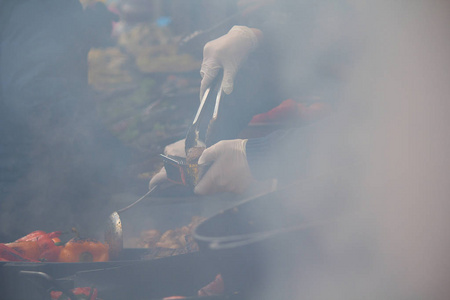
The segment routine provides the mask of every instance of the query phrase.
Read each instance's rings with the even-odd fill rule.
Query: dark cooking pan
[[[124,249],[120,260],[103,262],[88,262],[70,263],[48,262],[0,262],[0,298],[13,300],[18,299],[39,299],[40,291],[41,287],[36,285],[32,277],[21,274],[22,271],[39,272],[45,273],[55,279],[65,282],[71,282],[63,279],[69,277],[81,271],[108,269],[142,263],[142,257],[149,254],[150,249]]]
[[[328,183],[320,182],[302,190],[295,186],[249,199],[206,220],[196,228],[194,236],[198,243],[201,251],[209,258],[210,263],[216,265],[223,277],[225,288],[228,293],[239,292],[248,295],[249,300],[270,286],[271,290],[289,295],[289,290],[298,279],[298,268],[309,268],[322,259],[318,244],[318,233],[325,227],[334,223],[330,207],[327,203],[329,198],[336,200],[337,194],[329,189]]]

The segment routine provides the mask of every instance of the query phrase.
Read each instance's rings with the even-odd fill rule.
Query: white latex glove
[[[181,157],[185,157],[186,156],[185,151],[185,141],[184,139],[171,144],[166,146],[164,150],[164,154],[167,155],[177,156]],[[167,174],[165,168],[163,167],[157,174],[153,176],[149,183],[149,190],[151,189],[156,185],[163,182],[168,180],[167,178]]]
[[[246,139],[237,139],[235,140],[227,140],[221,141],[206,149],[199,158],[199,165],[208,164],[212,164],[193,190],[196,194],[203,195],[224,192],[242,193],[247,189],[253,180],[248,164],[246,156]]]
[[[203,60],[200,72],[202,79],[200,89],[200,100],[201,100],[206,89],[210,86],[214,79],[218,74],[220,69],[224,69],[224,74],[222,82],[223,86],[223,90],[226,94],[230,94],[233,90],[234,79],[243,61],[247,58],[248,54],[255,50],[258,46],[258,37],[255,33],[256,29],[252,29],[245,26],[234,26],[228,33],[214,40],[209,42],[204,46],[203,53]]]

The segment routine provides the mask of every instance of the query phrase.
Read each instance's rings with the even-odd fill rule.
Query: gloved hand
[[[234,140],[223,140],[206,149],[199,158],[199,165],[208,164],[212,164],[197,184],[194,190],[195,194],[204,195],[222,192],[227,192],[242,193],[247,189],[253,180],[250,169],[247,162],[246,153],[246,139],[236,139]]]
[[[203,60],[200,72],[202,79],[200,89],[200,100],[202,99],[205,92],[219,72],[220,68],[224,70],[223,82],[223,90],[226,94],[230,94],[233,90],[234,79],[243,61],[247,58],[248,54],[256,49],[262,34],[259,30],[249,28],[245,26],[234,26],[228,33],[214,40],[209,42],[204,46],[203,55]]]
[[[186,156],[185,151],[185,139],[184,139],[171,144],[166,146],[164,150],[164,154],[167,155],[177,156],[181,157],[185,157]],[[163,167],[157,174],[153,176],[149,183],[149,190],[153,188],[156,185],[168,180],[167,178],[167,174],[165,168]]]

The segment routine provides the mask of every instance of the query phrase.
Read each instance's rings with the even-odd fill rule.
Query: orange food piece
[[[37,231],[34,231],[21,238],[17,239],[15,242],[33,241],[37,241],[38,238],[44,235],[48,235],[47,234],[45,231],[39,230],[35,230]]]
[[[109,246],[93,239],[88,239],[74,238],[69,241],[64,246],[59,254],[58,262],[103,262],[109,260],[109,256],[108,252]]]
[[[50,235],[42,235],[37,241],[37,245],[38,243],[40,253],[39,260],[43,261],[47,261],[54,262],[58,260],[59,254],[62,248],[62,246],[57,246],[54,241],[55,237],[51,239]]]
[[[38,260],[40,253],[39,247],[37,242],[35,241],[23,241],[19,242],[14,242],[6,244],[5,245],[13,249],[19,253],[22,256],[29,259],[34,260]]]
[[[2,243],[0,243],[0,261],[17,261],[24,262],[24,261],[28,262],[33,261],[33,262],[37,262],[37,260],[26,257],[22,255],[18,252],[12,248]]]

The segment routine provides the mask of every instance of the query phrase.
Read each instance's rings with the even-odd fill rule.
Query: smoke
[[[449,59],[450,41],[444,37],[448,35],[450,6],[448,2],[442,1],[420,2],[401,1],[395,4],[383,2],[363,8],[363,15],[368,21],[370,44],[367,53],[360,63],[355,66],[355,75],[349,79],[350,98],[368,101],[372,111],[366,125],[367,131],[372,137],[370,145],[360,145],[368,167],[364,186],[367,199],[366,209],[376,219],[377,261],[380,277],[389,277],[396,285],[401,298],[418,298],[445,299],[449,297],[449,279],[448,256],[450,243],[447,231],[449,206],[448,202],[449,190],[446,180],[449,174],[447,152],[449,141],[447,112],[449,108],[448,98],[450,90],[446,82],[449,75]]]
[[[297,299],[450,299],[450,244],[449,225],[450,165],[449,152],[450,38],[450,3],[446,1],[387,0],[363,1],[350,0],[345,2],[323,1],[321,5],[312,5],[312,1],[299,1],[302,10],[298,11],[297,26],[274,37],[283,69],[271,77],[300,92],[300,97],[338,98],[339,102],[332,130],[319,130],[315,136],[297,142],[299,148],[309,144],[312,152],[309,163],[311,176],[321,174],[326,182],[338,180],[327,192],[332,196],[337,189],[345,195],[345,199],[331,197],[324,203],[308,202],[301,187],[293,197],[298,200],[296,209],[311,219],[317,214],[325,212],[342,218],[333,225],[314,232],[320,254],[293,262],[297,269],[291,278]],[[14,187],[15,197],[2,195],[0,233],[12,235],[33,230],[37,222],[50,230],[70,216],[68,223],[77,222],[82,225],[96,218],[102,202],[93,200],[97,197],[106,197],[98,187],[104,184],[99,178],[110,172],[107,163],[122,155],[94,155],[115,147],[111,142],[99,143],[91,131],[92,123],[86,121],[82,124],[72,120],[64,130],[56,130],[57,135],[42,135],[43,128],[55,129],[64,118],[52,120],[53,124],[29,123],[33,118],[21,109],[28,107],[26,101],[54,100],[61,105],[51,106],[59,113],[72,109],[70,105],[86,96],[78,94],[66,98],[68,90],[63,88],[60,103],[48,88],[58,86],[55,82],[74,83],[72,77],[65,81],[60,75],[47,81],[38,75],[43,65],[38,55],[40,50],[52,59],[62,58],[64,62],[74,45],[69,43],[66,48],[53,47],[44,41],[45,36],[32,35],[34,39],[27,39],[27,31],[44,22],[50,11],[30,11],[24,28],[15,26],[10,39],[2,32],[1,66],[2,100],[15,114],[2,116],[2,122],[10,118],[11,130],[3,130],[2,152],[15,153],[22,142],[27,148],[31,140],[15,140],[16,128],[41,132],[36,139],[53,149],[40,160],[34,162],[25,180]],[[266,298],[280,297],[280,291],[272,288],[280,279],[272,276],[269,269],[267,283],[261,292]],[[27,77],[13,77],[23,69],[40,80],[34,81]],[[75,152],[88,159],[83,162],[66,160]],[[281,43],[287,37],[299,37],[290,48]],[[52,66],[79,69],[79,64],[63,65],[54,60]],[[61,136],[71,137],[61,148],[57,147]],[[62,34],[65,42],[78,41],[74,36]],[[58,34],[66,27],[52,25]],[[291,59],[304,61],[300,69]],[[12,168],[8,165],[1,173],[8,174]],[[277,262],[272,257],[267,257],[268,264]],[[92,207],[83,210],[85,203],[93,203]],[[12,143],[17,143],[9,152],[5,150]],[[18,49],[10,44],[24,42]],[[60,74],[74,74],[62,68]],[[39,97],[35,97],[38,90],[44,93]],[[97,171],[85,167],[94,165]],[[25,190],[39,190],[38,194]]]
[[[91,47],[104,45],[110,36],[112,16],[104,6],[95,6],[89,10],[84,10],[78,0],[64,1],[45,0],[37,1],[22,0],[17,1],[8,0],[1,3],[0,85],[1,91],[0,112],[1,116],[0,157],[0,236],[2,241],[9,241],[34,230],[67,230],[74,226],[86,234],[96,230],[101,221],[99,215],[110,197],[110,193],[115,187],[119,189],[125,184],[124,167],[128,158],[128,151],[104,128],[96,114],[96,109],[87,79],[88,74],[87,55]]]
[[[450,42],[448,38],[450,6],[447,1],[376,1],[370,2],[350,1],[353,13],[356,18],[353,44],[357,46],[351,67],[342,79],[342,100],[331,136],[326,131],[315,140],[312,171],[323,170],[350,156],[357,162],[354,166],[334,172],[328,178],[338,177],[341,181],[339,188],[347,191],[347,200],[333,206],[337,215],[348,217],[316,235],[323,254],[318,259],[298,262],[297,276],[292,279],[297,285],[296,298],[304,299],[448,299],[450,278],[449,257],[450,244],[448,212],[450,208],[449,163],[448,154],[450,138],[448,117],[450,88],[448,81],[450,77]],[[264,291],[275,297],[270,288]]]

